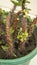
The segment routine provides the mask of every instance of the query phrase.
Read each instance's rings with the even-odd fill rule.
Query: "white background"
[[[0,0],[0,7],[1,7],[6,10],[10,10],[13,5],[10,1],[11,0]],[[27,6],[31,8],[31,12],[29,13],[37,15],[37,0],[29,0],[31,3]],[[19,8],[18,7],[18,9],[19,9]]]
[[[14,6],[13,5],[10,1],[11,0],[0,0],[0,8],[5,9],[7,11],[12,10],[10,9]],[[37,0],[29,0],[31,1],[30,5],[27,6],[31,8],[31,10],[30,14],[37,15]],[[29,65],[37,65],[37,55],[31,60]],[[17,8],[17,10],[21,9],[19,8],[21,7]]]

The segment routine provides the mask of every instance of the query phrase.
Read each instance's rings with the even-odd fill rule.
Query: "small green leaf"
[[[0,36],[1,35],[5,34],[5,32],[0,32]]]
[[[17,37],[18,39],[22,38],[22,35],[18,35]]]
[[[3,50],[7,50],[9,48],[6,46],[1,46]]]
[[[32,20],[30,16],[26,16],[28,23],[31,22],[32,22]]]
[[[13,1],[11,0],[11,2],[17,6],[22,6],[22,2],[21,1],[19,2]]]
[[[26,7],[25,10],[30,10],[31,12],[31,9]]]
[[[11,26],[10,30],[10,34],[14,33],[14,31]]]
[[[0,44],[2,44],[2,41],[0,39]]]
[[[26,3],[30,3],[30,1],[26,0]]]

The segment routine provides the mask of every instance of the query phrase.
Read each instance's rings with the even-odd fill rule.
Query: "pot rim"
[[[16,63],[20,62],[20,63],[24,62],[24,63],[28,61],[34,57],[37,53],[37,46],[34,50],[27,55],[20,58],[14,59],[0,59],[0,62],[5,62],[10,63],[11,62]]]

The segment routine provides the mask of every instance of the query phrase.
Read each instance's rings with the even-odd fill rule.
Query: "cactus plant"
[[[27,54],[28,52],[26,51],[26,45],[28,47],[30,44],[27,43],[31,43],[30,41],[32,41],[33,44],[33,42],[31,38],[33,38],[34,35],[33,35],[34,29],[35,29],[35,25],[37,21],[37,17],[34,20],[31,19],[31,17],[26,14],[29,14],[29,11],[30,9],[27,8],[26,6],[26,3],[30,3],[28,0],[16,0],[16,1],[12,0],[11,1],[14,4],[13,9],[9,13],[7,13],[4,11],[4,14],[2,14],[0,13],[0,44],[2,49],[5,51],[5,58],[17,58],[17,57],[21,57],[23,55]],[[22,9],[23,9],[16,13],[14,12],[17,6],[19,7],[20,5]],[[29,50],[33,50],[35,47],[36,45],[35,41],[34,41],[34,44],[31,45],[31,47],[29,48],[29,50],[28,50],[29,51]],[[3,10],[0,9],[0,12],[3,11]],[[1,27],[2,24],[4,28]],[[4,40],[3,40],[3,36],[4,36]],[[2,37],[2,40],[1,40],[1,37]],[[5,15],[7,15],[6,17]],[[35,40],[34,38],[33,40]],[[34,47],[32,48],[32,46]],[[4,14],[6,14],[4,15]],[[4,29],[4,28],[6,28]],[[5,31],[3,32],[3,31]],[[3,42],[3,41],[5,41]],[[6,42],[4,43],[4,42]],[[35,44],[35,46],[34,45]],[[8,15],[7,14],[8,14]],[[2,36],[1,36],[2,35]],[[2,43],[3,43],[3,44]],[[31,49],[32,48],[32,49]]]

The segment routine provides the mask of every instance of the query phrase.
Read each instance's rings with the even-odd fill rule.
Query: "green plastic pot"
[[[0,65],[29,65],[30,60],[37,54],[37,44],[36,47],[32,52],[31,52],[27,55],[23,57],[15,59],[9,59],[11,60],[7,59],[9,60],[4,59],[0,59]],[[36,35],[35,33],[36,40],[36,44],[37,43],[37,27],[35,30]]]
[[[37,53],[37,46],[31,53],[23,57],[17,59],[13,59],[12,61],[12,59],[8,60],[0,59],[0,65],[28,65],[30,61]]]

